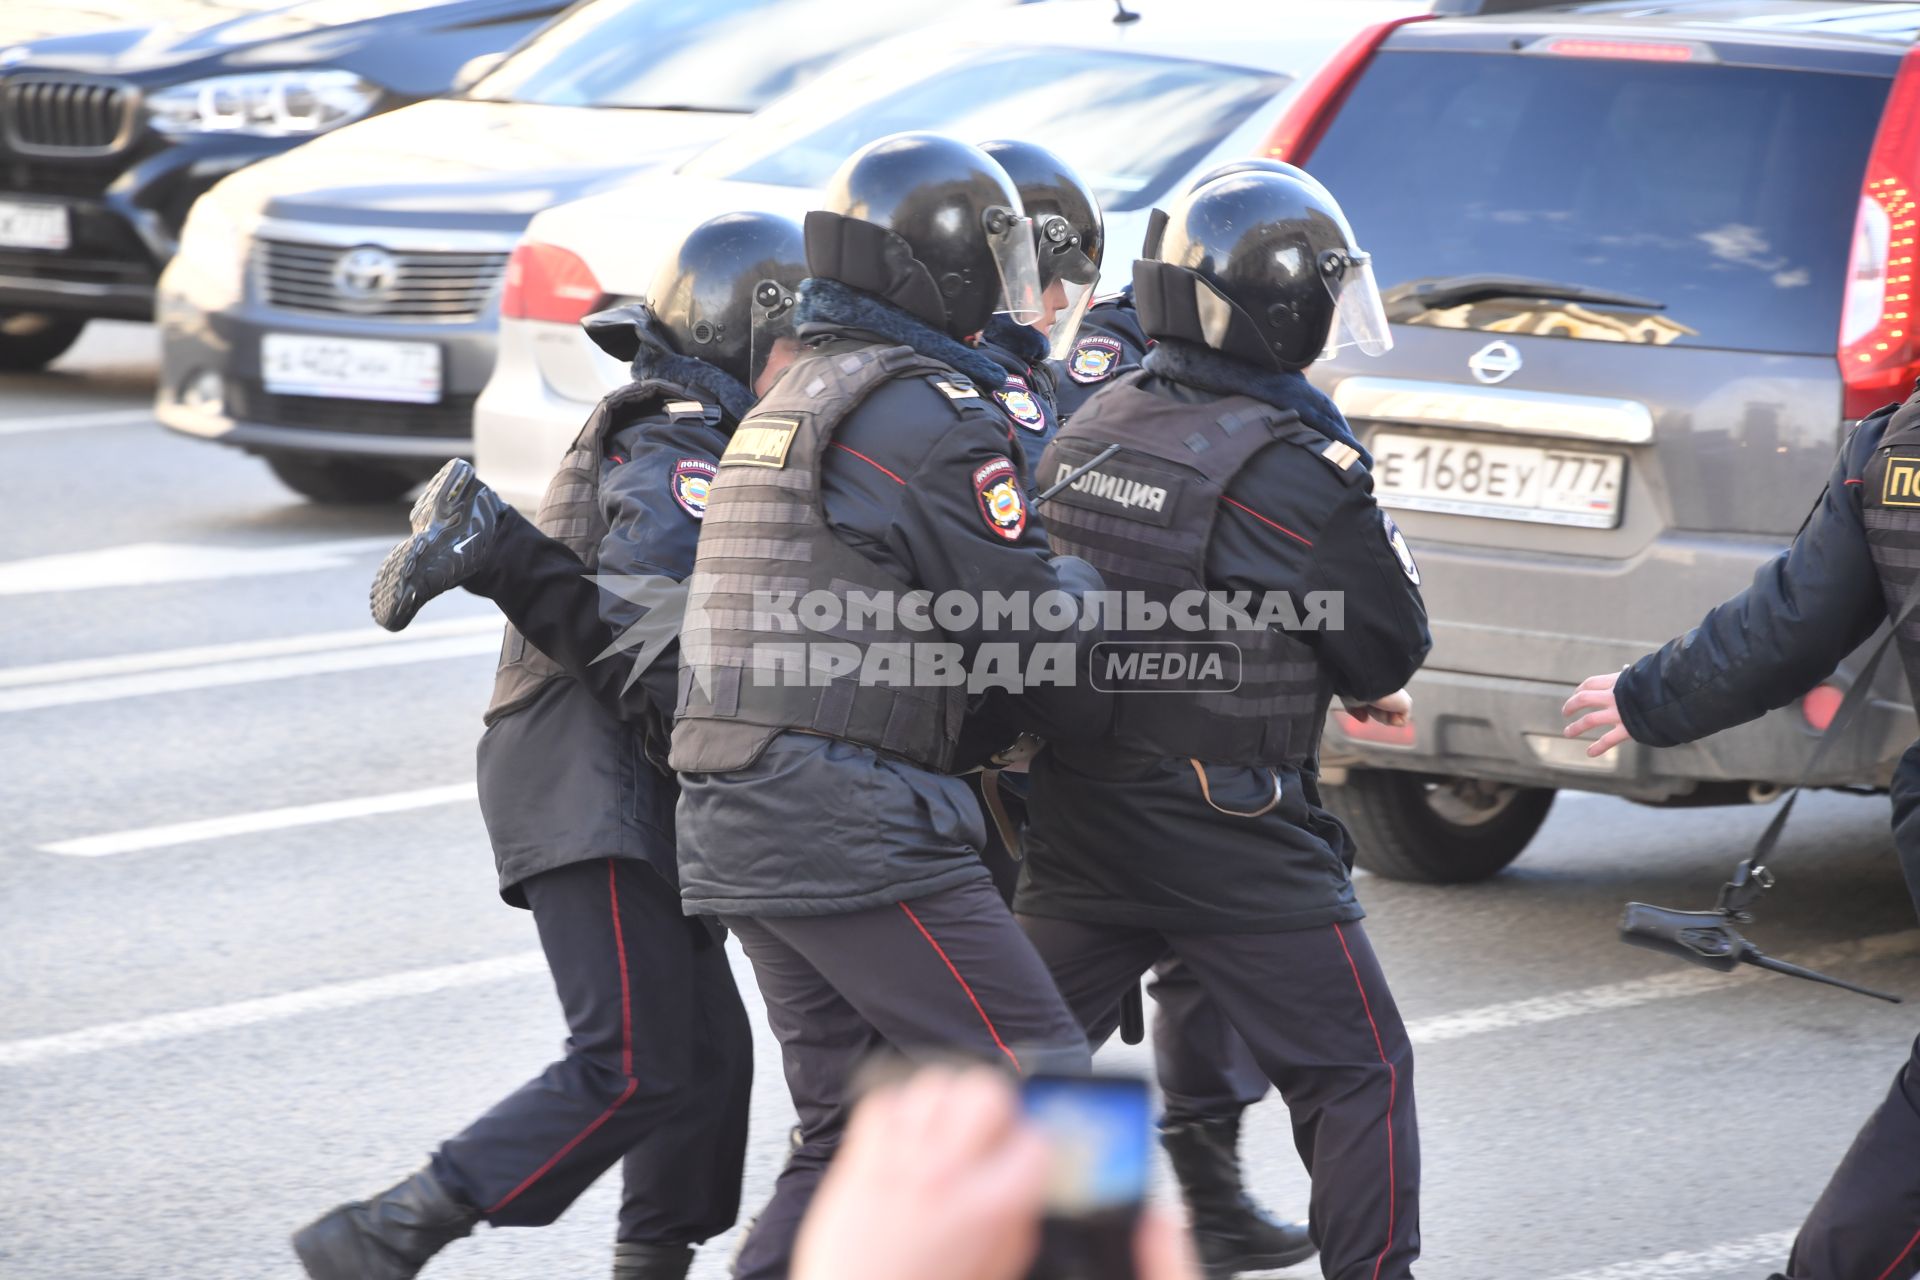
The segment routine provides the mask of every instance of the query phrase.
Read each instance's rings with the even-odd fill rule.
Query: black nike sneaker
[[[478,480],[471,463],[457,459],[448,462],[428,483],[411,510],[410,520],[414,533],[390,552],[375,576],[369,593],[373,619],[388,631],[402,631],[428,601],[469,579],[484,563],[507,508],[502,498]]]

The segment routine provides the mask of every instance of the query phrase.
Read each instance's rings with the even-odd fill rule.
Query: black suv
[[[39,368],[67,350],[91,318],[151,319],[156,281],[193,201],[221,177],[343,123],[445,92],[469,63],[502,52],[566,6],[557,0],[304,0],[234,17],[235,5],[207,1],[208,26],[179,30],[180,4],[169,9],[176,26],[120,29],[44,39],[0,49],[0,371]]]

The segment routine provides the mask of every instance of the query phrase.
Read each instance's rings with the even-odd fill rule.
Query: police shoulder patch
[[[1408,579],[1416,586],[1421,585],[1421,575],[1406,538],[1388,512],[1383,509],[1379,512],[1381,518],[1383,533],[1390,548]]]
[[[712,481],[717,474],[717,466],[708,460],[683,456],[674,464],[669,477],[670,492],[675,502],[691,516],[697,520],[703,519],[707,509]]]
[[[1031,431],[1045,431],[1046,419],[1044,411],[1025,380],[1017,376],[1008,375],[1002,389],[992,393],[995,400],[1013,422]]]
[[[1027,522],[1026,499],[1020,488],[1017,469],[1009,458],[998,457],[979,467],[972,473],[972,482],[980,512],[989,530],[1008,541],[1017,541],[1024,533]]]
[[[1091,384],[1103,381],[1112,375],[1124,354],[1124,347],[1116,338],[1100,334],[1091,334],[1080,338],[1070,352],[1066,362],[1068,376],[1079,384]]]

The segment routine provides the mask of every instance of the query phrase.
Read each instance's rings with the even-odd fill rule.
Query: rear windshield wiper
[[[1385,290],[1381,296],[1390,320],[1406,320],[1421,313],[1476,301],[1506,298],[1533,298],[1588,303],[1660,311],[1667,305],[1661,301],[1585,285],[1522,276],[1494,274],[1470,274],[1404,282]]]

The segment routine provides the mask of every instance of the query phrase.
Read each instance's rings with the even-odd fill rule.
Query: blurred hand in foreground
[[[1023,1121],[1016,1087],[1001,1073],[988,1069],[927,1068],[904,1082],[880,1087],[860,1103],[801,1228],[791,1274],[793,1280],[1020,1280],[1031,1268],[1038,1246],[1048,1172],[1048,1151],[1042,1137]],[[1151,1210],[1144,1216],[1136,1244],[1139,1280],[1199,1280],[1199,1270],[1186,1235],[1174,1219]]]

